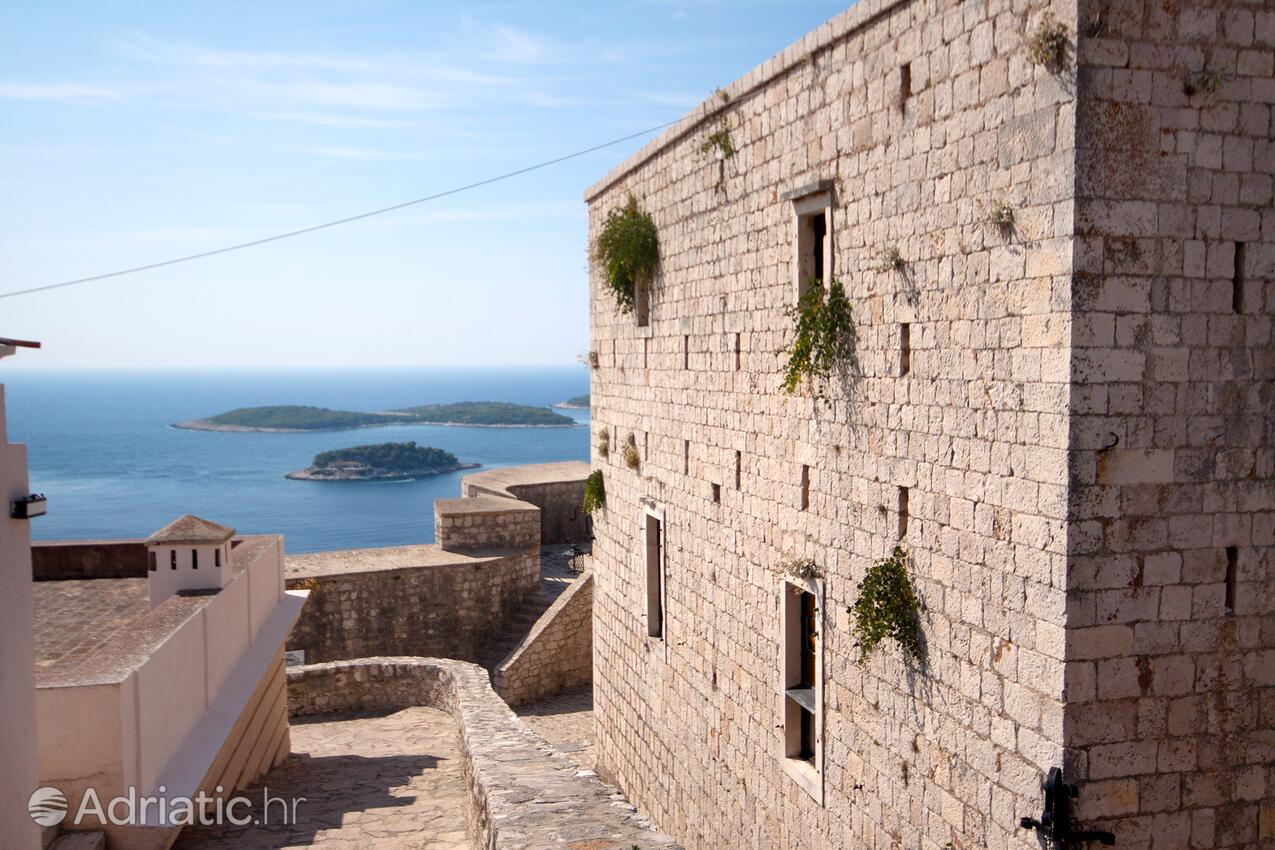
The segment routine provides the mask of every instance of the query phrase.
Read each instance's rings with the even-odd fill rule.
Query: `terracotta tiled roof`
[[[161,544],[216,544],[224,542],[234,536],[234,529],[188,514],[171,522],[145,540],[148,545]]]

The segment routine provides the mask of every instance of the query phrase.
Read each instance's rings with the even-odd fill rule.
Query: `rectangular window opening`
[[[177,570],[177,553],[175,549],[170,550],[170,570]]]
[[[910,323],[902,323],[900,326],[900,376],[907,376],[910,372],[910,357],[911,353],[910,336]]]
[[[690,445],[689,440],[684,440],[683,463],[683,474],[689,474],[689,467]]]
[[[787,773],[818,802],[822,803],[822,730],[823,724],[821,639],[823,611],[820,587],[815,581],[782,580],[782,649],[781,662],[785,768]]]
[[[1246,276],[1246,242],[1235,242],[1235,248],[1232,296],[1232,308],[1234,313],[1239,314],[1244,312],[1244,295]]]
[[[711,486],[711,498],[713,503],[720,503],[721,499],[721,485],[714,482]]]
[[[801,466],[800,485],[800,509],[804,511],[809,508],[810,498],[810,467],[806,465]]]
[[[149,571],[157,571],[157,553],[153,550],[149,552]]]
[[[897,493],[898,505],[897,504],[898,518],[897,538],[902,541],[907,535],[909,519],[909,488],[900,486]]]
[[[643,339],[643,369],[649,369],[649,337]]]
[[[647,633],[649,637],[662,638],[664,630],[664,618],[663,603],[664,581],[662,526],[662,519],[649,513],[645,515],[645,550],[647,618]]]
[[[900,76],[899,103],[900,107],[904,106],[912,94],[912,80],[910,63],[906,63],[900,66]]]
[[[221,567],[221,549],[219,548],[214,551],[214,567]]]
[[[199,566],[198,561],[198,549],[191,549],[191,555],[192,569],[198,569]]]
[[[1233,616],[1235,612],[1238,566],[1238,548],[1234,546],[1227,546],[1226,552],[1225,597],[1225,613]]]
[[[683,340],[683,369],[689,369],[689,335],[684,335]]]
[[[795,295],[798,302],[808,292],[812,285],[821,285],[832,275],[831,218],[832,195],[829,190],[798,199],[793,202],[796,222],[795,256]]]
[[[741,490],[742,472],[742,452],[736,449],[735,454],[735,463],[734,472],[735,490]]]
[[[737,332],[734,337],[734,349],[735,365],[734,367],[736,371],[740,370],[742,366],[741,333]]]

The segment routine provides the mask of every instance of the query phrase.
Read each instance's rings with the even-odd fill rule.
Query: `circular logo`
[[[44,786],[35,790],[29,798],[28,810],[31,817],[39,826],[48,827],[56,826],[62,822],[66,816],[68,809],[67,799],[61,791],[54,787]]]

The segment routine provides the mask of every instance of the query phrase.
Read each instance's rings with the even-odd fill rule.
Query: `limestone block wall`
[[[1275,7],[1263,2],[1086,2],[1081,4],[1075,275],[1073,290],[1070,497],[1065,738],[1072,772],[1089,780],[1079,800],[1081,817],[1116,831],[1120,847],[1269,847],[1275,840],[1275,386],[1275,282],[1275,211],[1272,207],[1275,148],[1271,111],[1275,98]],[[1215,72],[1221,87],[1208,92],[1205,70]]]
[[[362,563],[372,549],[288,557],[288,586],[311,589],[310,599],[288,638],[287,650],[304,650],[306,663],[392,654],[452,657],[472,661],[482,657],[488,640],[499,636],[497,626],[539,585],[539,549],[513,550],[485,558],[442,552],[435,547],[402,547],[400,556],[387,561],[398,566]]]
[[[475,847],[493,850],[620,848],[627,850],[680,850],[672,839],[655,831],[620,794],[558,754],[521,722],[491,689],[486,672],[473,664],[435,658],[372,658],[302,667],[289,670],[289,704],[292,716],[400,709],[407,706],[428,705],[448,711],[458,724],[470,801],[471,839]]]
[[[442,499],[435,500],[435,537],[438,547],[450,551],[509,548],[514,550],[540,546],[540,510],[531,503],[488,496],[470,498]]]
[[[587,462],[578,461],[508,467],[486,470],[466,476],[461,483],[462,497],[489,496],[519,499],[540,508],[541,545],[550,545],[590,540],[590,522],[582,507],[585,480],[590,472]]]
[[[634,434],[642,468],[631,472],[616,453],[592,461],[605,475],[609,506],[595,521],[595,692],[599,771],[613,779],[664,828],[692,847],[1036,847],[1017,818],[1041,813],[1040,777],[1062,761],[1071,252],[1075,105],[1074,82],[1030,63],[1023,44],[1044,2],[863,1],[734,84],[590,190],[590,236],[595,238],[606,214],[633,194],[658,226],[662,248],[648,329],[617,311],[597,268],[591,274],[593,429],[609,428],[613,445]],[[827,406],[781,393],[782,352],[792,338],[795,275],[792,192],[821,183],[833,191],[831,274],[843,283],[854,311],[857,365]],[[823,800],[821,805],[784,773],[779,689],[781,562],[811,557],[825,570]],[[907,548],[924,605],[925,669],[911,671],[893,648],[878,651],[861,667],[845,611],[868,567],[898,542]],[[664,641],[647,638],[644,623],[642,498],[664,508],[667,575]],[[708,134],[726,126],[736,153],[720,161],[702,150]],[[1014,205],[1014,234],[990,224],[990,207],[1001,200]],[[1052,7],[1075,31],[1075,9],[1056,2]],[[883,262],[897,248],[901,269]]]
[[[593,576],[588,572],[570,585],[542,615],[526,636],[494,671],[493,683],[500,696],[511,706],[532,702],[570,688],[587,684],[593,679],[592,627]]]

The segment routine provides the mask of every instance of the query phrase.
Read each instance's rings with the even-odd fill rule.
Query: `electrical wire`
[[[339,226],[403,209],[485,186],[535,171],[659,131],[675,124],[680,118],[650,128],[529,166],[454,188],[404,202],[311,226],[229,246],[111,272],[18,290],[0,293],[0,298],[15,297],[114,278],[193,261],[254,247]]]

